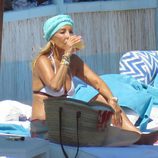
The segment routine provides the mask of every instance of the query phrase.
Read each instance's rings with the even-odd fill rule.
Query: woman
[[[121,128],[140,133],[140,132],[128,119],[125,114],[122,110],[117,103],[117,98],[113,96],[111,91],[103,80],[96,74],[83,62],[81,58],[77,56],[77,51],[83,48],[83,42],[82,37],[77,35],[73,34],[73,22],[70,16],[66,15],[58,15],[51,18],[46,21],[43,28],[44,30],[44,37],[48,42],[46,46],[41,50],[38,56],[35,60],[33,64],[33,94],[32,117],[31,129],[32,131],[32,136],[36,136],[38,130],[40,130],[44,133],[47,133],[47,129],[45,125],[45,116],[44,105],[43,100],[49,97],[65,97],[70,96],[74,94],[74,84],[71,77],[75,76],[79,78],[97,90],[100,93],[89,102],[98,101],[108,105],[113,108],[115,112],[112,118],[112,124],[117,127],[121,127]]]

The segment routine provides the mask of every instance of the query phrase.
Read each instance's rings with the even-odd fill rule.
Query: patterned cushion
[[[121,57],[120,61],[119,65],[120,64],[119,68],[120,74],[124,74],[129,75],[133,77],[139,81],[143,83],[152,85],[156,76],[158,73],[158,51],[131,51],[126,53]]]

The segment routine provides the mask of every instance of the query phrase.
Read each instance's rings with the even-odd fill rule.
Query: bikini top
[[[65,95],[65,90],[63,86],[59,91],[55,91],[46,86],[44,87],[39,91],[41,92],[48,95],[52,96],[57,97]],[[72,78],[72,74],[71,77],[71,87],[69,91],[68,91],[66,95],[69,96],[70,96],[74,95],[75,91],[75,89],[74,84]],[[56,74],[56,67],[54,58],[52,52],[51,55],[47,58],[50,58],[53,66],[54,67],[54,71]]]

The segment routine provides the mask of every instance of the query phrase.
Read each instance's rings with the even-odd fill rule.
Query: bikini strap
[[[54,68],[54,71],[56,75],[56,69],[55,60],[53,56],[53,52],[47,57],[51,59],[51,62]]]

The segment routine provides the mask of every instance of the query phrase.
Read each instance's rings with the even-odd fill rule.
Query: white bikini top
[[[59,91],[55,91],[46,86],[44,87],[40,90],[40,92],[47,94],[51,96],[57,97],[65,95],[65,90],[63,86]],[[68,91],[66,95],[69,96],[70,96],[74,95],[75,91],[74,82],[73,84],[72,75],[71,77],[71,87],[69,91]],[[51,52],[51,55],[47,58],[50,58],[52,62],[52,64],[54,68],[54,72],[56,73],[56,67],[54,58]]]

